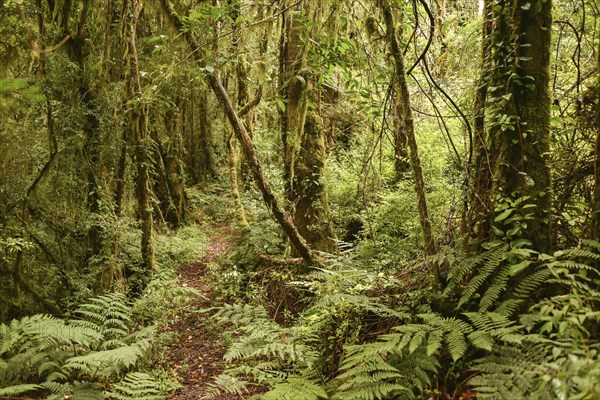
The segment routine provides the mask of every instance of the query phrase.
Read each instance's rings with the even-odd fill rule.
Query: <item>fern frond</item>
[[[113,388],[106,393],[109,397],[118,400],[158,400],[166,398],[168,395],[169,390],[175,389],[172,387],[167,387],[159,381],[158,381],[150,374],[138,372],[130,372],[118,383],[114,384]]]
[[[496,353],[479,359],[474,363],[473,367],[479,374],[469,381],[469,385],[473,387],[477,394],[477,398],[486,399],[541,399],[554,398],[551,394],[545,391],[543,386],[536,386],[536,382],[544,370],[540,365],[543,361],[543,357],[538,351],[528,351],[519,347],[501,347],[497,349]]]
[[[600,251],[600,241],[588,239],[582,239],[581,242],[583,245],[589,248],[591,248],[597,251]]]
[[[68,371],[79,371],[81,374],[89,376],[95,373],[99,370],[103,370],[106,377],[119,373],[124,369],[131,367],[137,363],[140,358],[144,355],[150,346],[150,343],[146,341],[141,341],[132,345],[120,347],[115,349],[94,352],[81,356],[71,358],[66,361],[63,368]]]
[[[231,375],[223,373],[215,378],[214,382],[209,384],[210,388],[207,395],[203,398],[208,399],[212,399],[218,396],[222,393],[233,393],[242,396],[247,392],[246,385],[247,387],[248,382]]]
[[[385,362],[382,357],[385,355],[377,353],[373,357],[373,351],[359,352],[354,354],[353,359],[348,362],[344,361],[340,369],[343,372],[334,380],[340,383],[333,398],[336,399],[360,399],[369,400],[382,399],[400,395],[411,390],[398,382],[402,380],[403,376],[398,369]],[[361,347],[377,347],[372,344],[368,344]],[[363,358],[357,363],[359,357]]]
[[[20,384],[18,385],[9,386],[4,388],[0,388],[0,397],[8,397],[19,396],[26,393],[38,390],[45,388],[38,384]]]
[[[596,268],[593,266],[571,260],[559,260],[552,262],[548,263],[547,266],[551,268],[564,268],[572,270],[584,270],[595,273],[597,272]]]
[[[509,272],[509,268],[501,268],[492,280],[490,284],[483,295],[479,304],[479,311],[482,312],[488,311],[496,302],[500,297],[503,292],[507,290],[507,284],[509,280],[510,276]]]
[[[264,400],[312,400],[327,399],[328,397],[322,386],[316,382],[302,377],[289,377],[286,381],[275,385],[268,392],[260,397]]]
[[[445,290],[445,294],[447,295],[453,292],[464,280],[468,275],[473,273],[477,266],[491,262],[501,259],[508,248],[508,245],[502,244],[474,257],[468,258],[458,265],[453,267],[450,271],[448,277],[448,283]]]
[[[505,256],[504,251],[499,250],[507,247],[503,246],[499,246],[497,250],[484,259],[485,261],[474,277],[467,284],[458,303],[457,308],[459,308],[471,300],[474,295],[483,285],[488,279],[491,276],[497,271],[500,266],[501,261],[503,260]]]

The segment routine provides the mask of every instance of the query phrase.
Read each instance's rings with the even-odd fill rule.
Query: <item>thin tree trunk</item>
[[[407,138],[404,126],[406,122],[402,119],[403,113],[403,100],[399,92],[400,91],[396,84],[397,90],[395,90],[393,95],[394,109],[396,114],[394,119],[395,123],[394,130],[394,159],[395,181],[399,182],[406,176],[407,172],[411,170],[409,159]]]
[[[591,239],[600,240],[600,73],[597,72],[597,78],[595,90],[595,110],[594,114],[596,131],[596,137],[594,151],[594,187],[592,203],[592,220]],[[598,43],[597,52],[597,61],[596,70],[600,72],[600,39],[597,39]]]
[[[492,167],[487,145],[487,135],[485,127],[485,104],[487,96],[488,80],[491,72],[490,65],[490,37],[492,25],[491,0],[483,0],[482,5],[483,20],[482,27],[481,70],[475,97],[474,112],[473,149],[474,159],[470,160],[472,164],[468,174],[472,174],[470,191],[469,210],[465,209],[462,217],[461,226],[462,233],[470,236],[475,234],[478,244],[486,241],[489,235],[490,225],[489,216],[491,212],[491,201],[490,197],[492,182]]]
[[[378,2],[383,12],[386,27],[387,39],[390,45],[394,62],[396,79],[402,101],[402,106],[399,110],[402,114],[398,116],[399,120],[403,121],[403,127],[410,152],[410,159],[415,183],[414,184],[417,197],[418,208],[420,225],[423,233],[425,253],[428,255],[432,255],[436,253],[436,247],[433,237],[431,224],[429,217],[425,193],[425,187],[418,149],[414,131],[414,126],[410,101],[410,96],[406,79],[403,55],[398,40],[393,13],[390,5],[387,0],[382,0]],[[434,270],[434,280],[437,284],[438,280],[439,271]]]
[[[128,113],[129,120],[128,128],[131,132],[129,136],[133,138],[136,146],[137,186],[138,206],[142,231],[141,244],[141,252],[145,271],[148,276],[153,274],[155,267],[155,259],[153,241],[153,217],[151,200],[151,184],[149,170],[149,161],[147,145],[147,134],[148,130],[144,106],[134,105]],[[137,20],[141,6],[138,0],[130,0],[130,13],[131,17],[127,50],[127,54],[129,58],[129,78],[128,91],[131,99],[141,95],[141,88],[139,74],[139,62],[137,53],[136,40]]]
[[[246,230],[250,228],[250,226],[247,220],[244,207],[242,202],[239,188],[238,169],[239,162],[238,151],[235,147],[233,141],[233,131],[227,135],[226,142],[228,162],[228,167],[230,188],[234,197],[234,201],[236,213],[237,223],[242,230]]]
[[[237,222],[242,230],[248,230],[250,227],[247,220],[240,189],[244,187],[241,183],[241,165],[238,148],[233,141],[233,133],[231,130],[226,136],[226,143],[230,188],[234,198],[236,212]],[[248,88],[246,83],[247,77],[247,69],[239,59],[236,65],[237,103],[239,109],[249,101],[249,97]],[[237,23],[234,23],[231,46],[239,52],[239,47],[243,44],[242,37]],[[230,0],[229,4],[232,8],[231,17],[233,21],[237,21],[240,14],[240,2],[237,0]],[[247,115],[245,127],[249,127],[248,123],[251,116]]]

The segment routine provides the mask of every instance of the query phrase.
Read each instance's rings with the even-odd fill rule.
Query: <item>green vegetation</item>
[[[118,0],[101,2],[60,0],[0,1],[0,398],[157,399],[181,396],[183,365],[174,366],[170,350],[177,347],[182,323],[200,321],[206,341],[217,339],[224,350],[224,364],[200,393],[210,399],[228,392],[241,398],[286,399],[600,399],[600,17],[599,1],[481,0],[477,3],[441,0],[225,1]],[[181,277],[193,270],[192,285]]]

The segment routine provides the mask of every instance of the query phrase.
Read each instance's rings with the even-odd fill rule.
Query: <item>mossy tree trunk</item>
[[[380,0],[377,2],[383,13],[386,29],[386,38],[390,46],[394,63],[394,69],[396,85],[399,90],[399,96],[401,104],[395,110],[400,113],[397,117],[399,121],[402,121],[402,128],[406,138],[413,175],[418,207],[420,225],[423,233],[425,253],[428,255],[432,255],[436,253],[436,246],[433,237],[432,229],[428,211],[425,193],[425,184],[414,129],[414,125],[410,101],[410,96],[406,79],[403,53],[398,40],[395,20],[392,8],[388,0]],[[433,271],[434,278],[433,281],[438,283],[438,271]]]
[[[315,250],[330,252],[335,250],[334,234],[329,217],[328,200],[324,180],[324,173],[326,154],[326,150],[322,119],[316,111],[309,111],[305,119],[302,146],[298,155],[294,175],[296,180],[294,221],[300,233]]]
[[[313,1],[293,7],[291,14],[282,20],[282,40],[280,73],[284,77],[280,81],[283,85],[281,92],[286,106],[282,124],[282,138],[284,153],[284,177],[286,185],[286,192],[296,226],[301,234],[314,249],[320,251],[331,252],[335,250],[334,235],[329,215],[329,209],[326,189],[324,181],[324,166],[327,154],[321,117],[316,110],[309,110],[309,103],[317,104],[318,93],[313,84],[313,77],[308,63],[307,42],[313,36],[311,31],[307,32],[309,22],[319,22],[320,5]]]
[[[594,188],[592,202],[592,222],[591,237],[596,240],[600,240],[600,73],[597,72],[597,79],[593,98],[595,110],[594,111],[594,124],[596,128],[596,137],[594,151]],[[600,72],[600,37],[597,40],[597,59],[596,70]]]
[[[238,226],[243,230],[247,230],[250,226],[246,217],[245,209],[242,201],[241,192],[243,185],[241,181],[241,168],[240,151],[234,140],[234,134],[232,127],[227,134],[226,139],[227,158],[230,186],[234,199],[237,222]],[[244,64],[243,57],[240,55],[236,64],[235,73],[236,71],[237,103],[238,109],[242,108],[249,100],[249,92],[247,84],[248,74],[247,68]],[[232,38],[232,46],[238,53],[243,45],[243,39],[239,29],[238,23],[234,22]],[[230,0],[229,5],[231,8],[231,17],[233,21],[239,21],[240,11],[240,2],[237,0]],[[251,119],[251,115],[247,115],[244,122],[247,128]],[[252,133],[252,128],[248,130]]]
[[[400,93],[401,91],[396,83],[396,88],[393,99],[394,103],[394,119],[395,123],[394,128],[394,161],[395,181],[399,182],[406,177],[406,174],[410,172],[411,167],[410,166],[408,150],[408,143],[405,128],[405,121],[402,119],[404,103]]]
[[[82,151],[84,160],[86,179],[86,207],[91,214],[91,223],[87,233],[88,245],[88,258],[98,256],[102,250],[102,227],[99,223],[100,205],[101,200],[100,196],[101,190],[99,182],[100,178],[100,151],[101,145],[99,112],[96,105],[96,94],[90,84],[86,65],[89,51],[88,39],[86,31],[88,15],[90,7],[90,1],[86,0],[81,3],[77,24],[74,32],[71,31],[68,22],[76,6],[67,1],[56,15],[60,15],[59,23],[61,27],[61,35],[71,38],[64,43],[69,57],[79,68],[76,82],[80,103],[83,108],[81,126],[85,139]]]
[[[139,103],[142,97],[139,70],[139,63],[136,44],[137,21],[142,6],[138,0],[129,0],[129,34],[127,38],[126,54],[129,67],[129,73],[127,77],[127,95],[130,100],[129,109],[127,113],[129,135],[135,144],[135,158],[137,170],[137,196],[142,235],[141,240],[141,253],[145,272],[149,277],[153,274],[155,267],[155,260],[153,240],[153,214],[150,172],[150,164],[151,160],[148,154],[148,124],[145,106]]]
[[[550,107],[549,76],[551,25],[551,0],[539,0],[528,2],[513,0],[505,0],[497,3],[493,10],[492,47],[492,72],[489,85],[495,89],[488,91],[489,134],[487,148],[493,173],[492,189],[489,194],[481,193],[482,196],[491,196],[487,201],[502,197],[513,199],[529,197],[528,203],[535,205],[530,211],[534,216],[523,228],[523,236],[531,241],[538,250],[547,251],[551,244],[551,233],[550,212],[552,195],[550,171],[546,159],[550,149]],[[493,209],[486,216],[489,222],[493,220]]]
[[[490,224],[489,216],[491,211],[490,194],[493,173],[487,146],[487,133],[485,127],[485,111],[489,76],[491,72],[490,47],[491,42],[492,16],[492,0],[484,0],[482,8],[483,15],[482,30],[481,69],[475,96],[474,109],[474,118],[472,144],[472,151],[473,157],[469,171],[470,192],[468,210],[465,208],[461,223],[461,229],[463,234],[476,237],[478,243],[484,242],[489,234]]]

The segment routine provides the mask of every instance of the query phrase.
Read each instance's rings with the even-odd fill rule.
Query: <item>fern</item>
[[[124,346],[113,349],[94,352],[81,356],[68,358],[63,367],[66,371],[75,371],[79,375],[94,377],[101,371],[103,376],[109,378],[136,364],[140,358],[144,355],[150,346],[148,341],[142,340],[132,345]]]
[[[171,384],[164,384],[151,375],[146,373],[136,372],[130,372],[121,381],[115,384],[111,390],[107,392],[108,398],[119,400],[159,400],[167,397],[169,392],[177,388]]]
[[[341,374],[336,378],[334,382],[338,383],[333,399],[362,399],[366,400],[377,399],[382,399],[410,392],[409,388],[399,383],[404,377],[398,369],[385,361],[384,357],[389,358],[387,354],[381,353],[378,343],[371,344],[352,346],[347,349],[347,355],[340,368]]]
[[[314,381],[301,377],[297,377],[291,376],[283,382],[272,386],[270,391],[260,397],[265,400],[314,400],[325,399],[329,398],[322,386]]]
[[[504,244],[502,245],[498,245],[483,253],[474,257],[468,258],[452,268],[451,269],[448,275],[448,283],[445,292],[447,294],[451,293],[463,284],[467,277],[475,273],[477,266],[488,264],[498,264],[504,256],[504,254],[508,247],[508,246]]]
[[[348,346],[340,369],[342,373],[334,380],[338,382],[335,398],[346,399],[354,398],[361,399],[414,398],[415,393],[422,393],[433,384],[432,377],[436,376],[441,365],[438,359],[447,353],[455,363],[478,350],[491,351],[501,343],[520,344],[528,337],[522,333],[522,327],[502,314],[474,312],[461,314],[461,318],[448,318],[432,313],[420,314],[416,316],[423,322],[405,324],[393,328],[393,333],[382,335],[377,342],[360,345]]]
[[[246,388],[249,382],[244,380],[239,379],[237,376],[233,376],[227,373],[223,373],[215,378],[214,382],[209,384],[209,389],[207,394],[204,398],[208,399],[212,399],[218,396],[222,393],[227,393],[236,394],[242,396],[247,392]]]
[[[211,386],[210,395],[215,396],[219,393],[224,392],[242,394],[249,382],[241,378],[251,377],[255,381],[262,384],[266,383],[278,394],[286,384],[294,385],[294,379],[303,380],[297,374],[303,371],[312,371],[319,355],[310,344],[310,335],[295,327],[284,327],[269,319],[265,309],[259,306],[243,305],[225,305],[217,309],[213,318],[221,323],[230,327],[229,333],[237,337],[229,346],[224,356],[225,360],[231,362],[232,366],[219,376]],[[310,391],[311,384],[307,386],[307,396]],[[286,374],[279,372],[286,370]]]
[[[102,385],[96,382],[76,382],[71,383],[67,382],[63,384],[55,383],[44,383],[43,386],[49,389],[54,394],[48,397],[48,400],[62,400],[66,398],[76,400],[103,400],[105,397],[102,389]]]
[[[99,380],[106,382],[118,376],[135,365],[147,354],[154,331],[148,328],[139,330],[133,330],[132,306],[123,294],[109,294],[91,299],[77,308],[75,313],[80,319],[63,320],[47,315],[36,315],[12,322],[8,325],[0,325],[0,356],[2,360],[0,364],[0,385],[24,392],[45,388],[60,398],[67,396],[74,398],[103,398],[102,387],[95,382]]]
[[[38,390],[43,389],[43,386],[36,384],[17,384],[19,385],[14,385],[2,388],[0,388],[0,397],[9,397],[18,396],[25,393]]]
[[[524,348],[512,346],[499,347],[494,353],[475,361],[473,368],[479,374],[468,381],[469,385],[476,391],[478,399],[548,399],[553,397],[544,386],[540,384],[536,387],[535,383],[543,373],[544,368],[540,366],[544,361],[543,355],[534,349],[528,350]]]
[[[586,327],[597,325],[600,321],[600,313],[596,309],[600,299],[600,293],[594,288],[598,283],[598,273],[585,262],[595,262],[599,259],[593,250],[600,250],[600,243],[587,241],[591,250],[578,248],[563,251],[545,257],[545,268],[530,276],[534,280],[556,283],[569,290],[567,294],[554,296],[548,299],[543,299],[531,309],[531,313],[520,316],[521,323],[531,330],[537,330],[540,335],[528,335],[521,344],[496,348],[486,356],[473,363],[473,370],[478,374],[468,382],[476,390],[478,398],[501,399],[596,398],[600,395],[600,345],[592,336]],[[512,332],[505,332],[502,327],[499,332],[505,338],[511,338]],[[491,325],[489,321],[477,321],[478,326]],[[555,277],[548,280],[549,275]]]
[[[471,300],[473,296],[492,274],[495,274],[501,262],[505,256],[503,252],[496,252],[494,257],[487,259],[478,272],[467,284],[458,303],[457,308],[460,308],[464,304]]]

